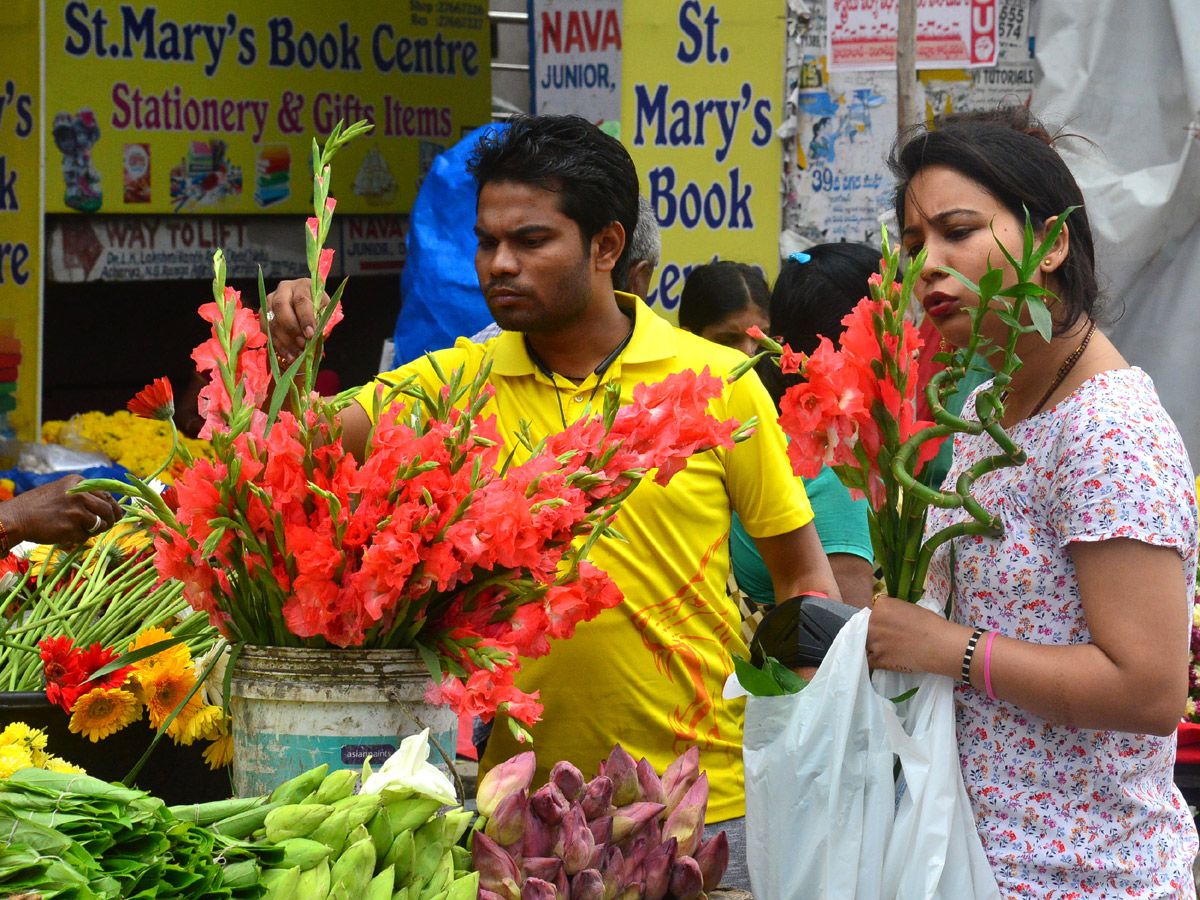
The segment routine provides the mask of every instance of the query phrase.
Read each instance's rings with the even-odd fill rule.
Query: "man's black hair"
[[[638,180],[635,165],[623,145],[580,116],[523,115],[510,118],[507,129],[487,135],[479,142],[467,166],[476,182],[477,194],[487,183],[504,182],[533,185],[558,194],[560,211],[579,225],[585,253],[597,233],[616,220],[625,230],[625,245],[612,273],[613,284],[626,284],[632,238],[638,221]]]

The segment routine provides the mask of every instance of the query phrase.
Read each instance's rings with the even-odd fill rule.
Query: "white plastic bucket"
[[[238,797],[268,794],[279,783],[326,762],[330,769],[360,769],[368,755],[376,768],[394,752],[403,738],[429,727],[431,740],[430,761],[444,770],[449,770],[438,746],[453,760],[457,739],[458,719],[448,707],[431,706],[423,697],[431,678],[416,650],[313,649],[244,646],[235,663],[230,684],[230,709],[233,719],[233,786]]]

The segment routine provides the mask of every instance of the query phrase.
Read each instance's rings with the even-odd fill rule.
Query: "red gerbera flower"
[[[140,391],[127,405],[128,410],[137,416],[149,419],[154,419],[166,421],[172,418],[175,410],[172,389],[168,379],[160,377]]]
[[[84,668],[80,651],[74,648],[72,638],[63,636],[47,638],[39,642],[39,655],[43,661],[47,698],[61,707],[69,713],[81,691],[81,683],[89,674]]]

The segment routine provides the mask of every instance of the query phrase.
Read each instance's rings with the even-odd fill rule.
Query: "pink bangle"
[[[992,646],[996,633],[995,631],[990,631],[985,644],[984,653],[984,681],[986,693],[989,699],[995,700],[998,699],[994,693],[992,688],[990,672],[990,665]]]

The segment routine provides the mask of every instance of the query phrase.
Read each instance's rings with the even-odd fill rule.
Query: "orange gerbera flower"
[[[133,664],[134,676],[140,681],[147,676],[152,677],[157,673],[162,671],[183,672],[191,667],[192,661],[190,652],[185,644],[179,643]],[[170,632],[158,626],[154,626],[139,634],[129,643],[128,650],[132,651],[172,638]]]
[[[72,733],[81,733],[94,743],[123,728],[141,717],[141,707],[135,695],[127,690],[98,688],[81,695],[74,704],[69,729]]]
[[[196,683],[195,675],[190,669],[182,671],[164,669],[139,677],[151,723],[157,730],[181,704]],[[204,705],[199,691],[195,691],[168,727],[167,734],[176,740],[185,735],[190,720]]]
[[[137,416],[148,419],[169,420],[173,417],[174,411],[173,391],[168,379],[160,377],[144,388],[129,401],[127,405],[128,410]]]

